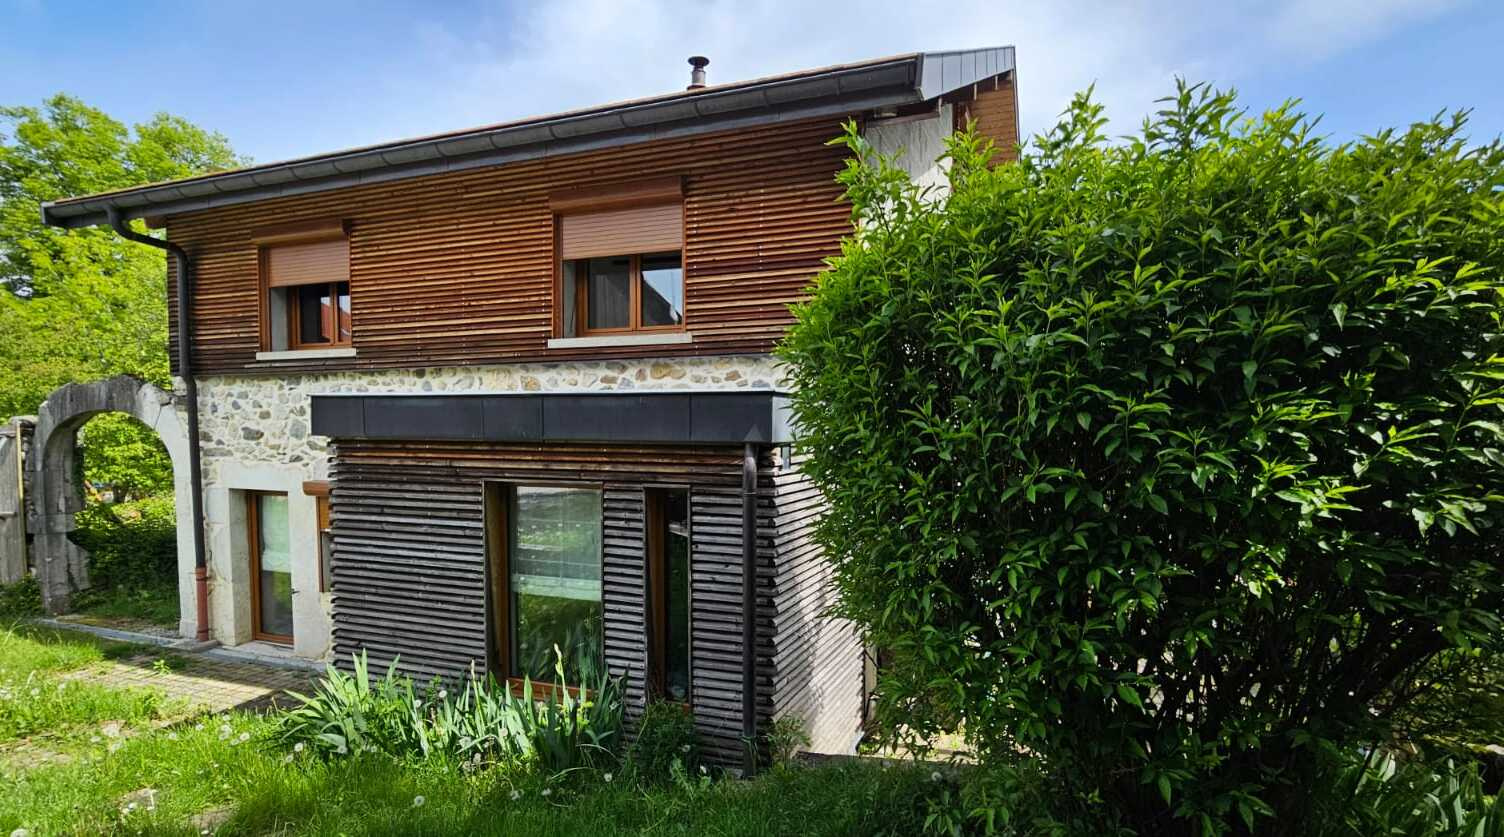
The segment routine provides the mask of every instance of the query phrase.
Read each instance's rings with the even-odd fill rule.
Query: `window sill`
[[[256,362],[266,362],[308,360],[320,360],[355,357],[357,353],[354,347],[342,347],[340,348],[273,351],[258,351],[255,356]]]
[[[672,332],[657,334],[622,334],[580,337],[552,338],[547,341],[547,349],[598,348],[661,345],[679,345],[693,343],[693,334],[689,332]]]

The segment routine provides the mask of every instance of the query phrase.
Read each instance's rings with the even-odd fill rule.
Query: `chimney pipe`
[[[706,77],[705,68],[709,63],[709,58],[702,56],[693,56],[688,59],[688,63],[692,66],[691,82],[686,89],[691,90],[700,89],[706,87]]]

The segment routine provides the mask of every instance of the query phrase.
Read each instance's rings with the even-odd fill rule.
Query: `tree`
[[[39,107],[0,107],[0,417],[35,412],[46,395],[61,384],[127,373],[168,386],[165,258],[160,252],[124,241],[108,229],[61,230],[43,226],[38,206],[44,201],[192,175],[240,164],[223,136],[200,129],[179,118],[162,113],[131,129],[75,98],[59,94]],[[126,425],[109,435],[130,449],[160,443],[143,427]],[[140,465],[163,460],[155,454]]]
[[[843,140],[855,156],[842,176],[860,230],[820,280],[784,346],[810,475],[830,501],[818,535],[836,568],[840,606],[894,662],[880,673],[877,727],[888,739],[960,728],[985,765],[1033,752],[1056,786],[1056,816],[1157,834],[1297,830],[1327,755],[1386,740],[1427,664],[1453,649],[1500,649],[1504,510],[1504,360],[1499,302],[1504,289],[1504,150],[1497,142],[1469,149],[1462,114],[1332,147],[1292,104],[1246,120],[1231,95],[1185,84],[1133,139],[1105,144],[1100,109],[1085,93],[1018,164],[989,168],[974,137],[952,141],[949,197],[920,194],[850,127]]]

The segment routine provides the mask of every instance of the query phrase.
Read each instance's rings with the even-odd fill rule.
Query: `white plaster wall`
[[[933,189],[932,196],[939,197],[949,193],[948,162],[942,163],[937,160],[945,151],[945,139],[952,133],[953,107],[945,104],[935,115],[922,119],[907,117],[889,120],[873,120],[865,126],[864,135],[876,151],[885,155],[897,155],[896,165],[908,174],[921,188]]]
[[[245,491],[271,491],[287,493],[292,547],[294,655],[314,659],[327,657],[330,643],[331,597],[318,591],[316,500],[302,492],[303,481],[328,479],[328,439],[310,434],[310,397],[315,394],[512,392],[772,388],[782,384],[775,360],[767,355],[679,358],[300,374],[280,376],[215,376],[199,378],[200,432],[210,586],[211,635],[228,646],[251,639],[249,554],[245,536]],[[191,541],[182,591],[185,635],[191,635],[193,612]],[[179,508],[188,509],[185,492],[178,498]],[[187,527],[179,527],[181,542]]]

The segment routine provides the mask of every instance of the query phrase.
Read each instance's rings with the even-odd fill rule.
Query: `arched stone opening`
[[[180,635],[194,635],[194,543],[190,510],[191,492],[186,422],[172,394],[131,376],[118,376],[107,380],[66,385],[51,393],[38,411],[28,467],[35,512],[32,549],[34,565],[46,609],[53,614],[67,611],[72,594],[88,588],[88,554],[68,537],[76,525],[74,516],[84,506],[77,431],[94,416],[112,411],[128,414],[155,431],[166,448],[172,464],[175,504],[178,509],[177,548]]]

